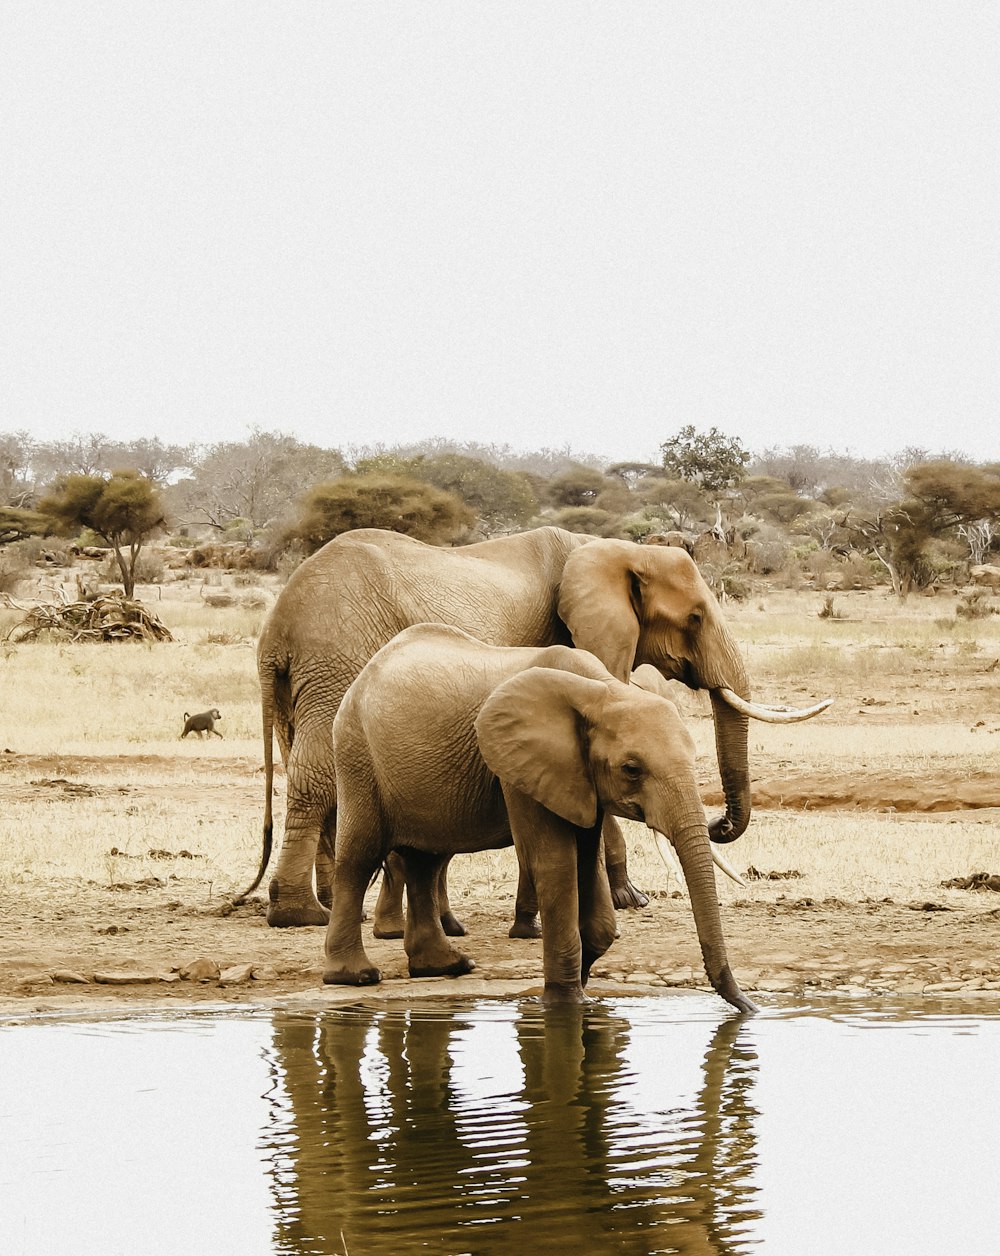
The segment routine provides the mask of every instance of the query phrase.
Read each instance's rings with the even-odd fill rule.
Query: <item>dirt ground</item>
[[[724,852],[741,871],[756,840],[761,878],[739,891],[719,883],[730,964],[744,990],[811,996],[820,992],[981,993],[1000,1000],[1000,636],[994,616],[967,638],[947,627],[945,598],[900,608],[878,591],[843,596],[849,618],[817,628],[815,595],[768,596],[768,605],[733,607],[734,633],[744,644],[761,693],[804,704],[831,693],[837,701],[822,717],[785,733],[751,733],[754,813],[749,834]],[[10,700],[20,673],[30,691],[0,739],[0,834],[5,856],[24,838],[25,854],[0,861],[0,1018],[50,1011],[261,1003],[302,995],[335,999],[339,990],[322,986],[322,929],[270,930],[260,897],[234,910],[228,898],[248,883],[256,866],[263,798],[258,698],[250,643],[207,645],[188,627],[190,645],[162,647],[143,674],[142,653],[133,654],[135,680],[95,675],[110,656],[44,655],[59,674],[35,676],[28,650],[6,660]],[[19,729],[35,720],[43,730],[33,744],[70,746],[56,725],[60,704],[41,709],[36,693],[91,685],[127,705],[134,687],[150,707],[163,684],[161,657],[186,674],[205,668],[205,691],[228,693],[224,741],[181,742],[173,729],[113,755],[91,730],[92,753],[33,754],[18,746]],[[456,860],[450,875],[453,905],[468,929],[462,946],[477,964],[474,974],[457,980],[410,981],[401,941],[364,938],[369,954],[384,972],[383,993],[541,987],[541,943],[508,938],[516,873],[510,851]],[[634,882],[651,893],[648,907],[619,913],[620,937],[593,971],[595,989],[707,986],[688,903],[657,861],[632,864]],[[708,701],[684,711],[698,740],[703,797],[711,815],[721,804]],[[986,885],[947,889],[942,879],[992,873]],[[799,878],[771,878],[813,854],[812,872]],[[905,876],[893,877],[903,849],[921,845]],[[78,859],[52,860],[81,833]],[[274,805],[279,822],[284,812],[284,779],[279,772]],[[167,815],[174,817],[167,849],[156,849]],[[888,868],[892,875],[873,881],[872,865]],[[84,711],[72,722],[91,727]],[[825,841],[824,868],[815,849]]]
[[[52,1011],[115,1010],[213,1003],[259,1003],[322,990],[322,930],[269,930],[260,898],[233,910],[223,892],[198,875],[195,851],[153,852],[156,874],[120,872],[113,884],[83,881],[15,884],[6,889],[0,943],[0,1016]],[[814,899],[790,881],[753,883],[746,895],[724,903],[723,916],[732,967],[744,990],[809,995],[820,991],[930,993],[985,991],[1000,999],[1000,896],[992,891],[942,891],[919,901]],[[125,806],[140,790],[147,803],[165,791],[206,809],[221,800],[254,816],[260,808],[260,776],[255,762],[244,757],[174,760],[150,755],[131,759],[125,785],[92,784],[109,765],[98,756],[88,758],[23,756],[0,755],[0,784],[7,799],[44,804],[56,794],[72,797],[77,808],[97,804],[116,791]],[[943,806],[973,808],[986,824],[1000,818],[1000,780],[987,769],[961,783],[923,773],[906,781],[867,774],[861,781],[790,771],[755,784],[756,823],[766,824],[769,807],[838,808],[849,788],[852,805],[934,814]],[[707,988],[688,905],[679,892],[660,889],[644,909],[619,913],[621,936],[593,972],[596,991],[669,986]],[[463,944],[477,964],[471,978],[419,982],[422,990],[478,992],[493,982],[541,984],[541,943],[507,938],[512,909],[512,881],[499,891],[454,877],[454,904],[469,932]],[[365,946],[384,974],[382,994],[411,992],[401,941],[373,939],[366,925]],[[707,787],[706,802],[719,801]],[[143,784],[144,770],[156,777]]]

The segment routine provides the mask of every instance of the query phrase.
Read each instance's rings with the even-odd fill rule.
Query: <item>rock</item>
[[[56,983],[69,984],[90,984],[90,978],[78,972],[71,970],[56,970],[51,973],[51,980]]]
[[[212,959],[205,957],[200,957],[185,965],[178,970],[180,979],[184,980],[200,982],[217,981],[220,977],[220,969],[218,964]]]
[[[959,991],[963,985],[962,981],[954,980],[948,980],[928,984],[924,984],[923,993],[927,994],[932,993],[947,993]]]
[[[180,979],[176,973],[156,972],[141,972],[111,971],[109,972],[95,973],[93,979],[95,983],[121,986],[126,985],[157,984],[174,982]]]
[[[254,975],[254,966],[249,962],[228,967],[222,970],[219,976],[219,986],[225,986],[243,984],[251,980]]]

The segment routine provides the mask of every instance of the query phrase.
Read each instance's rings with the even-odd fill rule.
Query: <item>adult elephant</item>
[[[519,863],[528,873],[541,913],[545,1003],[582,1002],[591,966],[610,947],[616,932],[609,883],[600,854],[603,816],[609,814],[643,822],[671,842],[684,870],[707,976],[719,995],[743,1013],[757,1010],[740,990],[727,961],[706,818],[697,787],[694,744],[672,702],[637,685],[618,681],[592,653],[559,645],[540,648],[488,646],[456,628],[424,623],[401,632],[368,662],[346,694],[335,721],[333,738],[339,799],[331,912],[325,946],[324,982],[368,986],[382,977],[364,951],[361,935],[364,892],[391,850],[403,860],[408,901],[404,941],[411,977],[458,975],[472,971],[473,961],[447,941],[436,887],[449,856],[515,844]]]
[[[278,865],[269,886],[268,923],[276,927],[325,924],[329,913],[312,888],[315,864],[320,896],[327,902],[337,807],[332,735],[333,720],[349,685],[376,651],[408,626],[433,621],[460,628],[487,644],[518,646],[575,645],[591,651],[622,682],[634,667],[648,662],[666,678],[710,691],[726,814],[711,823],[713,841],[731,841],[745,830],[751,811],[747,745],[747,716],[776,720],[804,719],[818,710],[779,713],[753,705],[743,662],[713,594],[684,550],[592,538],[550,526],[455,549],[441,549],[393,532],[367,528],[349,532],[328,543],[296,569],[269,614],[258,644],[265,760],[264,847],[257,877],[241,898],[258,886],[269,862],[272,838],[273,731],[288,775],[286,825]],[[611,820],[605,832],[609,879],[615,906],[641,905],[645,899],[629,884],[622,833]]]

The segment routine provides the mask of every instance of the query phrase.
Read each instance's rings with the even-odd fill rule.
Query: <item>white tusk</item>
[[[746,881],[718,851],[715,845],[712,843],[711,852],[714,864],[727,876],[742,887],[748,889],[749,887]]]
[[[715,690],[723,700],[735,710],[749,717],[765,722],[778,724],[804,721],[818,715],[832,705],[834,699],[830,697],[808,708],[773,707],[746,701],[729,688],[721,687]]]
[[[684,887],[685,883],[680,863],[674,847],[664,835],[655,829],[652,830],[658,851],[670,874]]]
[[[652,829],[658,852],[665,865],[682,887],[686,885],[680,863],[673,846],[665,836],[658,831]],[[724,857],[720,855],[713,843],[711,850],[713,862],[720,870],[743,888],[749,888],[743,878]]]

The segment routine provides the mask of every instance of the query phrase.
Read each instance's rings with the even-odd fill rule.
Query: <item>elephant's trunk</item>
[[[751,815],[751,794],[748,755],[748,717],[732,708],[712,689],[711,696],[715,727],[718,763],[726,805],[726,815],[712,821],[709,827],[709,836],[713,842],[728,843],[740,837],[746,829]]]
[[[707,828],[703,818],[672,827],[668,832],[682,866],[689,893],[707,976],[718,994],[740,1012],[751,1013],[758,1010],[755,1004],[742,993],[729,966],[723,934]]]

